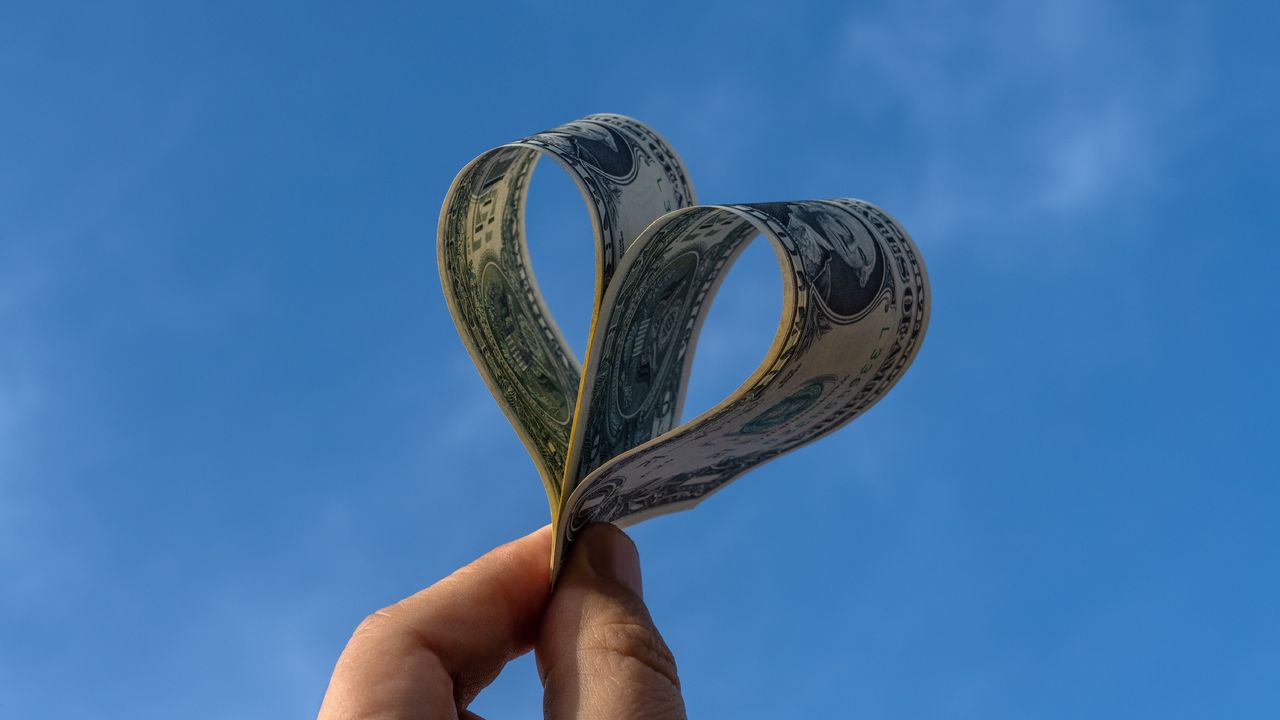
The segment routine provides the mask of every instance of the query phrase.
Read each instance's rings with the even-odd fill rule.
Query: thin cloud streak
[[[1157,180],[1180,130],[1180,121],[1200,92],[1199,49],[1193,44],[1168,42],[1168,37],[1195,37],[1191,32],[1159,33],[1103,3],[1062,1],[1030,6],[1006,1],[962,7],[936,0],[912,0],[849,16],[838,60],[849,79],[889,100],[887,112],[929,143],[919,175],[915,206],[908,208],[914,227],[937,237],[989,226],[993,216],[1006,226],[1074,215],[1158,189]],[[1176,7],[1156,23],[1185,27],[1195,22],[1191,12]]]

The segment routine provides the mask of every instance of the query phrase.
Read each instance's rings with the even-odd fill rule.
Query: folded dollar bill
[[[620,115],[598,114],[491,149],[464,166],[445,196],[438,229],[438,259],[445,297],[462,339],[487,384],[535,462],[547,491],[555,533],[553,571],[573,537],[588,523],[602,521],[625,526],[656,515],[690,508],[747,470],[831,432],[858,416],[887,393],[917,354],[929,319],[930,290],[924,264],[910,236],[893,218],[868,202],[846,199],[698,206],[686,169],[674,150],[646,124]],[[782,318],[766,358],[731,396],[697,417],[679,422],[698,334],[720,282],[745,245],[759,235],[774,247],[782,275]],[[539,157],[548,156],[569,172],[586,199],[597,242],[594,306],[586,356],[580,363],[552,319],[533,276],[524,234],[523,212],[530,176]]]

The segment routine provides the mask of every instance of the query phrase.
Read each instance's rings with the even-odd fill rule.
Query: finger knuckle
[[[388,608],[380,609],[370,614],[360,621],[351,635],[353,639],[380,633],[394,623],[391,614],[394,608]]]
[[[678,688],[679,684],[675,658],[658,631],[650,624],[627,619],[597,624],[587,636],[589,648],[608,662],[623,664],[639,664],[643,669],[656,673]]]

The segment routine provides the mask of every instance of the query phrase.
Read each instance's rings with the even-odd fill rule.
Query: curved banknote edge
[[[620,115],[598,114],[510,143],[480,155],[460,171],[445,197],[438,228],[438,259],[445,298],[461,337],[489,388],[534,460],[547,491],[554,519],[560,505],[562,480],[580,377],[580,364],[552,318],[534,280],[524,230],[524,209],[530,176],[540,155],[550,156],[570,174],[586,199],[597,244],[593,321],[602,296],[627,247],[657,216],[694,203],[694,192],[680,158],[658,134],[639,121]]]
[[[669,213],[654,223],[628,251],[604,297],[589,347],[568,465],[573,468],[558,518],[553,567],[557,567],[566,546],[587,523],[601,521],[626,526],[657,515],[691,508],[747,470],[826,435],[856,418],[890,390],[917,354],[929,319],[930,292],[926,270],[912,239],[895,220],[871,204],[857,200],[833,200],[694,207]],[[740,250],[758,233],[771,241],[783,276],[783,309],[779,326],[765,360],[732,395],[699,416],[674,428],[696,337],[715,290]]]
[[[593,115],[485,152],[462,169],[446,194],[437,235],[443,291],[460,336],[491,391],[534,460],[547,491],[555,532],[553,573],[572,538],[589,522],[606,521],[625,526],[656,515],[690,508],[749,469],[821,437],[854,419],[887,393],[917,354],[929,317],[930,292],[925,267],[911,238],[893,218],[869,203],[848,199],[695,207],[694,191],[678,155],[658,134],[637,120],[617,115]],[[783,312],[767,358],[731,396],[695,418],[678,426],[698,334],[716,291],[740,251],[758,234],[772,243],[782,275]],[[533,276],[524,233],[524,208],[530,175],[540,155],[550,156],[571,175],[586,200],[597,244],[593,312],[584,369],[568,346],[545,305]]]

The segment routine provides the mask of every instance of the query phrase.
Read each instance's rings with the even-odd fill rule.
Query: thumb
[[[545,690],[544,715],[555,720],[601,718],[624,720],[686,718],[674,659],[654,624],[642,599],[639,559],[634,544],[622,531],[607,523],[588,526],[570,549],[546,612],[536,647],[536,659]]]

